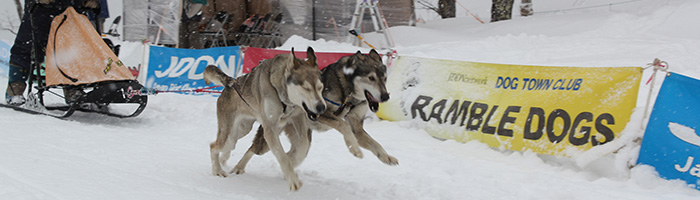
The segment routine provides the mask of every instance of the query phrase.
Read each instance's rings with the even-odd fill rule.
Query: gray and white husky
[[[360,51],[350,56],[345,57],[323,69],[321,77],[324,87],[322,94],[326,100],[328,109],[319,116],[317,121],[309,120],[305,118],[293,118],[284,131],[297,131],[297,133],[287,133],[291,137],[301,137],[298,135],[308,135],[303,137],[308,139],[307,144],[311,141],[311,129],[323,131],[333,128],[339,131],[344,137],[346,145],[352,154],[360,159],[364,156],[358,146],[367,149],[373,153],[384,163],[388,165],[398,165],[398,160],[386,152],[383,147],[366,132],[363,127],[364,118],[368,110],[376,113],[379,103],[389,100],[389,94],[385,88],[387,67],[382,63],[381,57],[374,49],[367,55],[363,55]],[[266,136],[262,138],[265,127],[260,127],[251,146],[231,173],[243,174],[245,167],[254,154],[261,155],[270,150]],[[296,154],[299,163],[305,158],[309,145],[300,145],[308,148],[303,150],[293,150],[305,152],[304,154]],[[299,128],[309,127],[309,130],[298,132]]]
[[[326,111],[326,103],[322,96],[323,85],[321,81],[314,50],[310,46],[307,51],[307,61],[295,57],[292,50],[292,54],[281,54],[260,64],[249,73],[236,79],[228,76],[215,66],[208,66],[204,72],[204,77],[207,84],[212,83],[226,86],[217,101],[217,112],[218,128],[216,141],[210,144],[213,175],[226,177],[227,173],[222,170],[221,163],[228,159],[238,140],[249,133],[255,121],[259,122],[264,131],[258,131],[258,136],[264,139],[278,161],[291,190],[297,190],[303,185],[294,169],[300,162],[299,157],[305,157],[310,139],[306,138],[307,134],[295,134],[299,137],[289,137],[293,147],[289,153],[285,153],[278,136],[284,128],[287,133],[305,133],[309,128],[302,123],[298,123],[299,119],[310,122],[318,120],[318,116]],[[289,124],[293,122],[296,126]]]

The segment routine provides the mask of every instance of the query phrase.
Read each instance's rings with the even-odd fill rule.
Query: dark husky
[[[279,139],[279,135],[284,127],[288,127],[292,120],[308,118],[309,121],[316,121],[319,114],[326,110],[326,105],[321,93],[323,88],[318,67],[313,49],[309,47],[307,51],[307,61],[300,60],[293,55],[293,49],[291,54],[281,54],[260,64],[249,73],[236,79],[228,76],[215,66],[208,66],[204,72],[204,77],[207,84],[211,82],[226,86],[217,102],[217,115],[218,125],[217,140],[210,145],[212,165],[212,173],[217,176],[227,177],[227,174],[221,169],[221,162],[229,158],[231,150],[235,149],[236,141],[249,133],[255,121],[259,122],[265,131],[258,131],[266,141],[278,161],[291,190],[298,190],[302,184],[294,170],[295,166],[300,162],[297,158],[301,153],[305,157],[306,151],[292,151],[285,153]],[[297,134],[299,137],[289,137],[294,149],[308,149],[308,134]],[[298,123],[297,130],[284,129],[289,133],[304,133],[309,128]]]
[[[383,163],[390,165],[398,165],[398,160],[388,154],[380,144],[367,134],[363,127],[364,119],[368,109],[376,113],[379,103],[389,100],[389,95],[385,87],[386,77],[386,67],[382,62],[381,58],[375,50],[371,50],[369,55],[364,55],[359,51],[353,55],[344,57],[335,63],[323,69],[321,78],[324,85],[323,95],[327,102],[328,109],[318,117],[318,121],[310,121],[303,118],[292,119],[288,126],[304,127],[310,125],[311,129],[323,131],[333,128],[343,134],[346,144],[352,154],[361,159],[362,153],[358,145],[373,152]],[[262,135],[264,127],[260,127],[251,146],[232,172],[239,174],[243,173],[247,163],[254,154],[262,155],[269,150],[266,140]],[[307,134],[310,141],[310,129],[296,135]],[[302,157],[297,159],[305,159],[306,153]],[[288,127],[285,131],[295,129]]]

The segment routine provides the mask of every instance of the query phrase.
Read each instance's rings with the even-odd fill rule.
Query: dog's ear
[[[370,58],[374,59],[374,60],[382,62],[380,61],[382,61],[381,57],[375,49],[372,49],[369,54]]]
[[[294,53],[294,49],[293,46],[290,52],[291,55],[290,58],[292,61],[295,60],[296,60],[296,58]]]
[[[365,58],[361,52],[361,51],[358,50],[354,55],[356,57],[360,59],[361,60],[365,60]]]
[[[307,63],[308,63],[313,66],[317,65],[317,60],[313,48],[309,46],[307,49]]]
[[[290,64],[291,62],[293,66],[291,67],[295,70],[301,66],[302,66],[302,64],[300,60],[296,58],[294,51],[294,48],[292,48],[290,54],[291,52],[290,60],[291,58]]]

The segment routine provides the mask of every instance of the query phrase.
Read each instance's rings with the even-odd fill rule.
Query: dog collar
[[[324,96],[324,100],[334,105],[339,106],[339,107],[333,114],[337,116],[338,115],[347,107],[350,107],[350,109],[354,108],[354,106],[360,104],[366,100],[361,100],[357,103],[353,103],[352,100],[353,100],[352,97],[348,97],[342,104],[335,102],[325,97]]]
[[[343,106],[341,104],[333,101],[325,97],[323,97],[325,101],[326,101],[334,105],[339,106]]]

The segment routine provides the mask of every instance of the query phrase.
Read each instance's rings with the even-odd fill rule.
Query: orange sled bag
[[[111,80],[136,80],[131,73],[107,45],[93,27],[91,23],[86,16],[79,14],[72,7],[68,7],[65,12],[60,15],[56,16],[52,22],[46,50],[46,86],[65,85],[79,85]]]

